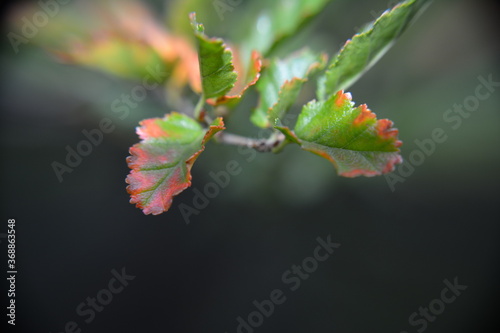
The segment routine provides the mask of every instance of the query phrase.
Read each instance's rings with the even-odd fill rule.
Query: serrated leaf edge
[[[192,182],[191,168],[198,157],[205,149],[206,143],[218,132],[225,129],[224,120],[220,117],[214,120],[207,130],[201,142],[201,148],[193,154],[185,161],[187,168],[187,182],[182,184],[171,195],[167,200],[163,202],[163,206],[161,210],[155,209],[150,207],[144,206],[136,195],[139,193],[132,189],[132,175],[141,171],[145,171],[142,169],[138,169],[133,165],[135,156],[136,158],[139,150],[140,151],[139,145],[145,141],[145,137],[141,137],[140,131],[140,127],[137,128],[137,132],[141,138],[140,142],[133,145],[129,150],[130,156],[128,156],[126,160],[128,165],[131,170],[125,180],[128,185],[126,188],[128,194],[131,196],[130,203],[135,205],[137,208],[142,209],[145,215],[158,215],[169,210],[173,202],[173,198],[182,192],[187,188],[191,186]],[[169,113],[163,118],[157,118],[160,119],[167,119],[171,116],[180,114],[176,112]],[[140,122],[141,127],[145,120]],[[161,183],[162,181],[157,182]]]

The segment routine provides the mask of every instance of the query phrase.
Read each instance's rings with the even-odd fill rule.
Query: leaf
[[[61,52],[53,51],[58,58],[66,63],[82,65],[110,73],[117,76],[132,79],[141,79],[148,75],[148,69],[155,68],[157,72],[163,72],[167,75],[162,76],[162,83],[168,76],[166,70],[168,66],[154,49],[149,46],[139,42],[115,36],[110,36],[92,41],[85,45],[81,44],[77,46],[73,45],[70,50]]]
[[[239,36],[238,40],[242,40],[241,45],[243,54],[249,54],[254,50],[258,51],[265,56],[268,56],[273,47],[279,42],[292,35],[306,22],[321,11],[330,0],[275,0],[265,2],[266,8],[260,10],[264,2],[262,1],[252,1],[252,5],[260,7],[254,10],[258,13],[255,19],[250,23],[242,25],[245,27],[244,37]],[[252,8],[245,10],[252,11]]]
[[[74,1],[62,7],[44,28],[39,31],[30,41],[45,48],[61,62],[92,68],[124,78],[138,80],[148,79],[153,71],[161,75],[154,74],[155,83],[162,83],[168,79],[168,88],[171,93],[173,88],[180,92],[188,82],[194,91],[201,92],[201,85],[197,52],[186,38],[173,35],[156,22],[154,16],[143,2],[132,0],[107,0],[105,1]],[[14,29],[22,33],[24,28],[23,17],[32,17],[41,10],[38,4],[23,6],[16,14]]]
[[[320,78],[318,86],[318,99],[324,100],[337,91],[346,89],[359,79],[370,67],[374,65],[393,44],[396,39],[402,34],[416,16],[428,2],[428,0],[409,0],[401,3],[395,6],[392,10],[384,12],[378,19],[362,32],[355,35],[352,39],[347,41],[341,51],[331,61],[324,76]]]
[[[58,8],[58,14],[51,19],[50,23],[36,34],[31,41],[44,47],[61,61],[71,64],[80,65],[103,71],[123,78],[143,80],[148,74],[148,68],[154,68],[160,72],[164,72],[172,66],[175,59],[166,59],[163,55],[162,50],[156,49],[152,42],[152,38],[163,39],[164,31],[156,24],[151,14],[145,6],[138,2],[109,0],[104,2],[79,2]],[[19,16],[33,17],[41,9],[33,4],[20,9]],[[19,24],[18,29],[24,30],[23,26]],[[134,18],[133,23],[129,22],[132,15]],[[160,83],[168,78],[164,75]]]
[[[260,77],[262,68],[262,59],[260,54],[255,50],[252,54],[252,58],[248,69],[246,74],[244,74],[244,68],[237,69],[236,65],[235,66],[238,74],[238,78],[235,85],[231,91],[226,95],[220,97],[216,99],[210,99],[206,101],[213,106],[224,105],[230,107],[234,107],[239,103],[247,89],[256,84]],[[236,61],[235,64],[238,64]]]
[[[206,142],[212,138],[216,133],[224,129],[222,118],[218,118],[205,130],[197,121],[185,115],[173,112],[162,118],[154,118],[143,120],[136,130],[142,141],[130,148],[130,155],[127,159],[128,166],[132,170],[126,179],[128,192],[131,196],[130,202],[143,210],[145,214],[157,215],[168,210],[171,205],[173,197],[181,192],[191,185],[191,169],[199,154],[204,150]]]
[[[230,49],[225,46],[223,39],[213,38],[208,38],[204,33],[204,27],[196,22],[196,13],[190,15],[192,25],[198,42],[199,60],[201,77],[203,94],[206,99],[222,97],[233,88],[237,79],[237,74],[234,70],[234,66],[232,62],[233,57]]]
[[[337,169],[339,174],[346,177],[367,176],[380,175],[392,171],[395,165],[403,162],[398,149],[402,144],[398,139],[398,130],[393,128],[390,120],[385,119],[377,120],[375,114],[368,109],[366,105],[355,107],[350,94],[340,91],[325,101],[313,101],[305,105],[297,121],[294,132],[285,127],[275,127],[285,135],[289,142],[298,143],[303,149],[314,153],[331,161]]]
[[[323,68],[326,63],[326,56],[323,54],[315,54],[306,49],[292,55],[284,60],[274,59],[269,66],[264,72],[261,78],[257,83],[256,87],[260,94],[259,106],[252,112],[251,120],[257,126],[265,128],[275,124],[276,119],[283,117],[288,109],[294,104],[302,87],[309,77],[315,72]]]

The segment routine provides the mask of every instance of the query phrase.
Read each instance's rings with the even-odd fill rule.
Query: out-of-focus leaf
[[[131,196],[130,202],[143,210],[145,214],[158,215],[170,208],[173,197],[181,192],[191,185],[191,169],[199,154],[204,150],[206,142],[212,138],[214,134],[224,129],[222,118],[217,118],[208,129],[204,129],[197,121],[185,115],[177,113],[172,113],[163,118],[144,119],[136,130],[142,141],[130,148],[130,155],[127,159],[128,165],[132,170],[125,181],[129,184],[126,189]]]
[[[50,23],[43,27],[30,41],[40,45],[56,55],[59,60],[70,64],[81,65],[101,70],[122,77],[143,80],[153,67],[156,72],[171,74],[170,87],[178,89],[182,88],[189,82],[193,90],[201,92],[197,54],[193,46],[185,39],[171,34],[158,24],[148,9],[140,2],[133,0],[107,0],[103,1],[74,2],[61,7],[56,16],[50,18]],[[40,9],[38,5],[33,5],[20,10],[12,18],[13,25],[23,23],[22,16],[31,17]],[[162,75],[163,80],[167,79],[167,75]],[[22,30],[22,25],[16,28]],[[185,20],[189,21],[186,15]]]
[[[213,1],[201,0],[173,0],[168,2],[168,5],[165,22],[169,29],[174,33],[188,38],[192,38],[192,28],[188,18],[190,13],[196,12],[199,20],[211,27],[215,26],[219,21],[214,12],[214,6]]]
[[[326,63],[326,56],[323,54],[316,54],[306,49],[292,55],[284,60],[273,59],[268,68],[266,68],[261,78],[257,83],[256,87],[260,94],[259,106],[252,112],[251,119],[255,125],[265,128],[274,125],[276,120],[282,118],[290,107],[294,104],[303,85],[314,72],[323,68]]]
[[[286,135],[287,141],[299,144],[303,149],[314,153],[332,162],[340,175],[347,177],[380,175],[392,171],[395,165],[402,162],[398,149],[402,143],[398,139],[398,130],[393,128],[390,120],[385,119],[377,120],[375,114],[368,109],[366,105],[355,107],[350,94],[340,91],[325,101],[313,101],[305,105],[298,119],[293,132],[286,127],[275,127]]]
[[[193,12],[191,15],[191,21],[198,43],[198,53],[200,68],[203,96],[207,99],[216,99],[223,96],[233,88],[237,79],[237,74],[234,70],[234,66],[232,62],[233,58],[232,52],[224,43],[223,39],[213,38],[209,38],[205,35],[203,25],[196,22],[196,16]]]
[[[324,100],[337,91],[346,89],[354,83],[359,77],[379,60],[388,49],[392,46],[394,42],[406,29],[419,12],[420,13],[429,1],[427,0],[409,0],[396,5],[392,10],[384,12],[377,20],[351,39],[347,41],[341,51],[332,59],[324,76],[319,79],[318,90],[318,99]]]
[[[249,26],[246,33],[242,39],[241,44],[242,53],[249,55],[252,51],[257,50],[266,57],[276,43],[292,35],[307,21],[321,11],[330,0],[276,0],[274,1],[267,1],[264,9],[258,11],[258,15],[253,22],[254,26]],[[255,6],[262,7],[262,2],[255,1]]]
[[[167,65],[156,51],[149,46],[138,42],[110,36],[101,39],[95,40],[89,45],[74,45],[74,48],[68,52],[54,52],[60,59],[67,63],[81,65],[97,69],[108,72],[117,76],[134,79],[144,78],[148,74],[148,70],[154,69],[155,71],[167,73]],[[162,80],[167,79],[167,75],[163,75]]]

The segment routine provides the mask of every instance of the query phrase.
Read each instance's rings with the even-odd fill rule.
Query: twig
[[[279,132],[274,133],[267,139],[254,139],[234,134],[223,132],[221,132],[216,135],[216,140],[220,143],[231,145],[242,146],[254,149],[260,152],[270,152],[285,140],[285,136]]]

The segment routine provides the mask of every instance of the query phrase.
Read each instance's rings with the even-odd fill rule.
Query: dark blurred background
[[[135,129],[140,119],[165,115],[164,91],[155,91],[123,122],[110,111],[111,102],[137,84],[87,69],[59,64],[34,44],[22,45],[15,55],[6,37],[8,13],[14,2],[2,2],[3,27],[1,57],[2,219],[0,233],[5,233],[7,218],[17,219],[17,321],[13,332],[64,332],[66,322],[74,321],[83,332],[237,332],[237,316],[245,318],[256,309],[252,302],[269,299],[272,289],[282,289],[287,299],[255,332],[416,332],[423,325],[411,326],[408,317],[441,296],[445,278],[469,287],[421,332],[490,332],[496,325],[499,299],[500,89],[494,92],[455,130],[442,119],[445,111],[474,94],[480,76],[500,82],[500,55],[498,7],[494,1],[434,1],[382,60],[350,89],[357,103],[367,103],[378,116],[394,120],[403,141],[402,154],[406,160],[417,147],[414,141],[428,139],[435,128],[443,128],[448,138],[392,192],[385,177],[347,179],[338,177],[329,162],[292,146],[277,156],[260,154],[250,163],[235,148],[210,144],[193,168],[193,187],[176,197],[169,213],[149,217],[129,203],[124,181],[129,170],[125,162],[129,147],[138,141]],[[332,53],[363,24],[388,7],[388,1],[343,1],[333,1],[298,37],[295,49],[303,45]],[[117,128],[60,183],[51,167],[53,161],[64,162],[66,145],[74,147],[83,139],[82,130],[97,128],[102,117],[110,117]],[[182,203],[192,205],[194,187],[201,190],[210,181],[209,172],[223,170],[229,160],[238,160],[243,171],[187,225],[177,207]],[[342,245],[293,292],[282,280],[283,273],[313,254],[317,237],[328,237]],[[123,269],[135,278],[88,324],[75,312],[78,305],[108,286],[114,268],[119,272]],[[221,21],[210,4],[204,20],[209,34],[224,37],[246,14],[249,1],[244,1]],[[248,116],[252,98],[241,106],[232,123],[249,132]],[[162,1],[147,1],[160,20],[169,16]],[[302,102],[307,102],[315,91],[312,84],[301,94]],[[2,309],[7,306],[6,296],[7,285],[2,278]],[[1,252],[6,253],[6,241],[2,237]],[[2,277],[7,257],[2,254]],[[2,326],[8,320],[2,313]]]

